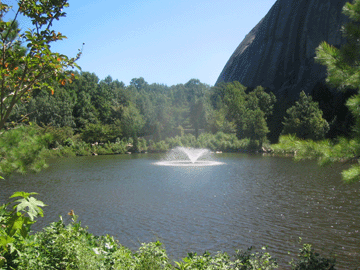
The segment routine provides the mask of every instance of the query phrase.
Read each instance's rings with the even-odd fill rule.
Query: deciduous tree
[[[55,91],[50,81],[56,81],[63,85],[72,80],[71,71],[68,70],[69,67],[78,67],[75,62],[80,56],[81,52],[74,58],[70,58],[65,55],[51,51],[51,44],[66,38],[63,34],[54,30],[53,25],[54,20],[58,20],[66,14],[62,9],[70,5],[67,0],[18,0],[17,7],[13,7],[15,14],[13,19],[9,21],[5,21],[5,15],[9,13],[11,7],[4,3],[0,2],[0,130],[3,128],[15,104],[31,95],[32,90],[39,88],[46,88],[53,92]],[[21,15],[30,19],[32,24],[31,28],[25,31],[21,31],[15,20]],[[26,51],[21,47],[26,46]]]
[[[223,96],[223,100],[227,108],[227,119],[236,123],[236,131],[238,139],[248,138],[252,141],[252,145],[257,145],[261,147],[266,138],[266,136],[269,132],[266,120],[268,116],[272,114],[273,107],[276,100],[275,96],[271,93],[269,94],[265,92],[263,87],[260,86],[256,88],[248,93],[246,87],[237,82],[232,82],[222,86],[223,89],[218,88],[219,97]],[[214,96],[212,100],[217,100]]]

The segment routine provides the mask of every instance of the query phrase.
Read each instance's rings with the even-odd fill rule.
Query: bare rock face
[[[320,85],[324,85],[326,74],[326,68],[314,62],[315,50],[323,40],[338,47],[344,42],[340,29],[342,24],[346,22],[347,17],[342,14],[343,5],[350,0],[277,0],[266,16],[257,24],[241,43],[227,62],[216,83],[238,81],[248,87],[262,86],[273,92],[278,98],[282,97],[286,99],[297,99],[302,90],[311,94]]]

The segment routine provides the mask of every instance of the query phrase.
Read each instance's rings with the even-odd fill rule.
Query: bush
[[[164,141],[160,141],[155,143],[151,142],[151,144],[149,146],[149,151],[154,152],[165,152],[169,150],[170,150],[170,148],[169,144],[168,144]]]
[[[91,146],[83,141],[80,141],[73,145],[72,148],[76,155],[81,156],[88,156],[92,154],[92,151]]]
[[[248,270],[256,269],[267,270],[279,268],[277,264],[276,259],[272,258],[270,254],[266,251],[266,247],[262,247],[263,252],[259,252],[253,253],[251,252],[253,248],[251,247],[246,251],[237,251],[237,253],[235,256],[236,260],[235,263],[237,268],[235,269],[244,270]]]
[[[46,227],[42,232],[38,233],[32,237],[32,244],[25,247],[24,254],[19,262],[18,269],[98,269],[103,266],[103,258],[99,257],[91,247],[96,245],[96,241],[93,235],[89,234],[86,229],[81,227],[79,223],[74,222],[65,227],[62,218],[59,222],[53,223]]]
[[[48,126],[44,128],[44,133],[49,134],[51,134],[52,138],[50,148],[54,148],[60,146],[60,145],[65,146],[70,146],[74,144],[74,140],[76,140],[74,136],[74,132],[72,128],[70,127],[58,127]]]
[[[291,261],[290,264],[291,265],[293,270],[335,270],[335,266],[336,260],[335,258],[325,258],[321,256],[320,255],[320,254],[315,252],[310,244],[304,244],[298,256],[298,260],[296,261]]]
[[[140,152],[144,152],[148,150],[147,141],[145,139],[141,138],[139,138],[138,141],[138,151]]]
[[[27,253],[23,251],[29,243],[28,241],[31,225],[35,223],[35,218],[38,216],[43,216],[43,211],[41,207],[45,206],[42,202],[37,200],[30,195],[35,195],[36,193],[15,192],[10,198],[20,198],[10,203],[4,204],[0,206],[0,269],[16,269],[21,257]],[[8,209],[11,204],[13,204],[13,210]]]
[[[234,260],[231,260],[230,256],[226,253],[219,252],[213,256],[209,252],[205,252],[201,257],[195,253],[188,253],[187,257],[181,260],[183,262],[174,262],[177,266],[176,269],[206,269],[213,270],[217,269],[222,270],[230,269],[247,270],[253,270],[257,269],[266,270],[276,269],[277,265],[276,260],[272,258],[268,252],[262,252],[250,253],[253,248],[249,248],[246,252],[238,251],[234,257]],[[264,247],[263,250],[267,250]]]
[[[121,140],[118,138],[117,138],[115,143],[113,144],[111,144],[111,149],[114,154],[122,154],[126,153],[127,149],[127,147],[128,143],[126,141],[122,140]]]
[[[162,269],[171,269],[172,267],[170,263],[169,262],[165,249],[162,248],[162,244],[158,241],[150,243],[145,244],[144,242],[139,249],[135,254],[134,257],[137,267],[136,269],[149,269],[153,270]]]

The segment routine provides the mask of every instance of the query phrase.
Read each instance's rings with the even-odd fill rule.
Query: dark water
[[[50,222],[58,220],[59,214],[65,217],[72,208],[79,217],[83,225],[87,225],[92,233],[113,235],[124,245],[134,249],[139,247],[140,243],[153,241],[158,239],[164,243],[170,258],[175,259],[186,256],[186,252],[223,251],[233,254],[236,249],[246,249],[251,246],[260,247],[268,244],[270,253],[278,259],[283,268],[299,249],[298,238],[302,237],[304,243],[311,243],[322,255],[331,252],[337,253],[338,269],[355,269],[360,266],[360,184],[346,185],[341,182],[340,171],[345,168],[341,163],[325,168],[318,167],[316,163],[311,161],[297,163],[287,158],[263,157],[259,155],[229,154],[217,155],[218,160],[227,164],[210,167],[165,167],[153,165],[162,155],[135,155],[81,157],[62,159],[53,162],[49,168],[37,175],[11,177],[1,183],[0,203],[5,202],[14,191],[39,192],[38,198],[47,204],[44,218],[40,218],[34,229],[39,229]],[[290,258],[288,251],[292,253]]]

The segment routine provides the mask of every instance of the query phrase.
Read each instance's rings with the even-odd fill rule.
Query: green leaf
[[[31,195],[37,195],[38,193],[33,192],[29,193],[23,192],[16,192],[9,198],[20,197],[27,198]]]
[[[26,198],[17,200],[15,201],[20,203],[16,206],[16,208],[18,212],[23,211],[25,211],[29,216],[32,222],[37,215],[43,216],[43,210],[39,207],[43,207],[46,206],[43,202],[38,200],[33,197],[29,197],[31,198]],[[27,210],[25,209],[28,208]]]
[[[16,233],[22,229],[24,222],[24,217],[22,217],[19,213],[15,213],[18,215],[15,215],[10,219],[8,223],[8,227],[9,233],[7,233],[11,236],[14,236]]]
[[[5,248],[8,244],[14,242],[15,240],[14,238],[7,235],[5,236],[0,236],[0,247],[1,247]]]

